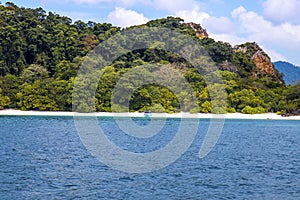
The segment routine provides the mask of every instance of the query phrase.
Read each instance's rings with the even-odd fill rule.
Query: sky
[[[187,22],[193,22],[201,24],[202,27],[206,29],[210,37],[218,41],[228,42],[233,45],[249,42],[257,42],[270,56],[273,62],[281,60],[290,62],[300,67],[300,0],[29,0],[10,0],[14,3],[19,6],[32,8],[41,7],[48,12],[53,12],[70,17],[74,21],[78,20],[100,22],[98,23],[109,22],[116,26],[125,27],[135,25],[143,24],[150,20],[170,16],[175,16],[183,18]],[[5,3],[5,1],[0,2]]]

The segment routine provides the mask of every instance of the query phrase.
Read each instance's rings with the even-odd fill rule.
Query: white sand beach
[[[172,114],[162,113],[151,113],[151,118],[193,118],[208,119],[213,118],[236,119],[241,119],[274,120],[300,120],[300,116],[294,116],[284,117],[280,115],[274,114],[276,113],[254,114],[229,113],[227,114],[207,114],[203,113],[195,114],[185,113],[181,112],[181,113]],[[145,117],[145,114],[136,112],[128,113],[112,113],[106,112],[84,113],[67,112],[45,111],[24,111],[18,110],[9,109],[5,110],[0,110],[0,116],[86,116],[109,117]]]

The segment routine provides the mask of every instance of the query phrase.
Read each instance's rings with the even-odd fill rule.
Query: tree
[[[50,110],[52,111],[59,110],[59,107],[53,98],[52,100],[50,96],[49,97],[49,92],[46,88],[47,84],[48,84],[49,80],[43,80],[45,81],[37,80],[32,84],[28,83],[24,83],[21,87],[21,89],[19,93],[17,93],[17,98],[19,99],[18,106],[21,110],[38,110],[43,111]]]
[[[95,105],[97,111],[111,111],[111,105],[121,112],[125,107],[120,105],[127,100],[123,98],[130,93],[129,111],[142,111],[153,107],[158,110],[163,109],[167,112],[189,111],[196,112],[199,106],[201,112],[211,112],[215,113],[234,112],[255,113],[260,112],[264,109],[273,112],[284,110],[295,113],[299,112],[300,103],[299,84],[294,87],[284,85],[279,75],[267,75],[260,73],[252,59],[252,55],[260,48],[254,43],[248,43],[239,46],[247,50],[232,48],[227,42],[217,42],[211,38],[198,39],[197,33],[202,27],[196,24],[186,24],[181,18],[173,17],[153,20],[143,25],[127,28],[123,30],[108,23],[102,23],[77,21],[73,23],[71,19],[51,12],[47,13],[41,8],[20,8],[14,4],[8,2],[6,6],[0,5],[0,11],[15,13],[11,15],[0,15],[0,89],[0,108],[12,108],[40,110],[71,110],[72,98],[74,107],[78,111],[86,112],[95,111]],[[110,66],[105,66],[103,76],[99,77],[98,64],[104,62],[89,58],[86,54],[101,42],[118,33],[129,28],[164,27],[187,35],[202,46],[204,55],[195,59],[200,66],[194,66],[182,57],[174,53],[162,49],[168,46],[165,42],[169,34],[159,34],[160,40],[151,44],[146,39],[151,35],[138,35],[140,44],[132,44],[133,41],[126,41],[130,45],[148,44],[151,48],[135,50],[118,57]],[[122,78],[131,84],[124,85],[124,89],[116,94],[117,105],[111,104],[112,93],[116,85]],[[78,71],[83,61],[83,65],[89,62],[93,65],[85,71],[91,75],[77,77],[77,87],[73,88]],[[111,51],[107,58],[111,58],[119,54],[120,42],[114,41],[106,48]],[[151,84],[142,85],[141,76],[162,81],[161,85]],[[159,65],[140,72],[134,67],[151,63],[159,63]],[[178,37],[174,45],[174,49],[186,46],[185,41]],[[182,83],[182,80],[178,79],[179,75],[185,78],[188,84],[181,87],[174,86],[178,83]],[[188,47],[183,49],[186,56],[195,53],[193,49]],[[211,60],[212,58],[220,70],[210,73],[214,64]],[[193,95],[197,98],[196,106],[190,99]],[[171,71],[162,64],[176,69],[178,73]],[[224,84],[220,82],[214,83],[216,79],[223,80]],[[135,71],[135,74],[127,75],[128,71]],[[222,88],[226,89],[227,94],[222,93]],[[206,56],[204,50],[209,53],[210,57]],[[193,67],[200,67],[200,72]],[[221,97],[228,97],[228,102]],[[191,85],[192,91],[186,89]]]
[[[211,102],[209,101],[205,101],[205,102],[201,104],[200,111],[202,113],[210,113],[212,110],[211,106]]]
[[[8,107],[8,106],[10,103],[10,98],[7,96],[2,95],[2,90],[0,87],[0,109],[4,109],[4,108]],[[1,81],[0,83],[1,85]]]
[[[235,108],[238,111],[240,111],[247,106],[253,107],[254,108],[264,104],[263,100],[259,97],[254,95],[256,94],[251,90],[245,89],[244,89],[243,90],[235,92],[229,95],[229,99],[231,104],[231,107]]]
[[[216,63],[220,63],[224,61],[232,61],[233,57],[233,51],[231,46],[229,43],[225,43],[218,41],[220,42],[217,42],[211,43],[205,46],[206,49],[211,57]]]
[[[260,106],[254,108],[249,106],[244,107],[241,111],[241,113],[246,114],[259,114],[267,112],[265,111],[267,110]]]
[[[32,83],[36,80],[42,80],[49,77],[49,73],[48,73],[47,69],[42,66],[35,64],[33,64],[31,65],[23,71],[21,75],[21,79],[25,82]]]
[[[300,112],[300,82],[294,86],[289,86],[287,91],[286,100],[286,110],[288,113],[292,113],[299,114]]]
[[[9,74],[5,76],[4,78],[0,77],[0,86],[2,90],[2,94],[5,96],[9,97],[10,101],[10,103],[9,107],[14,108],[18,107],[17,106],[17,102],[18,100],[16,96],[16,95],[19,91],[19,87],[21,83],[21,82],[20,78],[14,75]],[[2,82],[1,79],[2,78]]]
[[[150,112],[159,113],[164,113],[165,111],[164,107],[160,104],[153,104],[155,105],[151,106],[150,110],[152,111]]]

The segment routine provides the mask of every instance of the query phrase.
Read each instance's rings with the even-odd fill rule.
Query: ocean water
[[[81,141],[75,127],[73,118],[69,117],[0,117],[0,199],[300,199],[300,121],[252,120],[226,120],[221,136],[215,148],[204,159],[199,159],[198,154],[204,136],[208,128],[210,120],[200,120],[200,125],[196,136],[191,146],[177,161],[162,169],[148,173],[127,173],[115,170],[98,161],[85,147]],[[113,118],[99,118],[98,121],[110,140],[120,147],[129,151],[142,153],[162,148],[173,138],[180,123],[180,119],[167,119],[165,126],[160,133],[150,138],[136,138],[128,136],[118,129]],[[147,126],[149,119],[135,119],[136,123],[141,126]]]

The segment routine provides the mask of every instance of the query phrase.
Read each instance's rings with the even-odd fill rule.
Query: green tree
[[[246,114],[259,114],[267,112],[265,111],[267,110],[262,107],[261,106],[253,108],[254,107],[247,106],[245,107],[241,110],[241,113]]]
[[[205,102],[201,104],[200,111],[202,113],[208,113],[212,112],[211,102],[209,101],[205,101]]]
[[[243,89],[243,90],[235,92],[229,95],[229,99],[231,104],[231,107],[235,108],[238,111],[240,111],[247,106],[253,107],[254,108],[260,106],[264,104],[263,100],[259,97],[254,95],[256,94],[251,90]]]
[[[18,106],[21,110],[38,110],[43,111],[50,110],[52,111],[59,110],[59,107],[55,101],[55,100],[50,98],[49,96],[49,92],[46,88],[45,90],[47,83],[48,85],[48,81],[45,81],[37,80],[32,84],[28,83],[24,83],[21,87],[21,91],[17,94],[17,98],[19,99]]]
[[[35,64],[33,64],[31,65],[23,71],[21,75],[21,79],[25,82],[32,83],[36,80],[41,80],[45,79],[49,77],[49,73],[48,73],[47,69],[42,66]]]
[[[152,105],[150,110],[155,113],[164,113],[165,111],[164,107],[160,104],[154,104],[153,107]]]
[[[0,110],[5,108],[9,106],[8,105],[10,104],[10,98],[7,96],[2,95],[2,90],[0,87]]]

